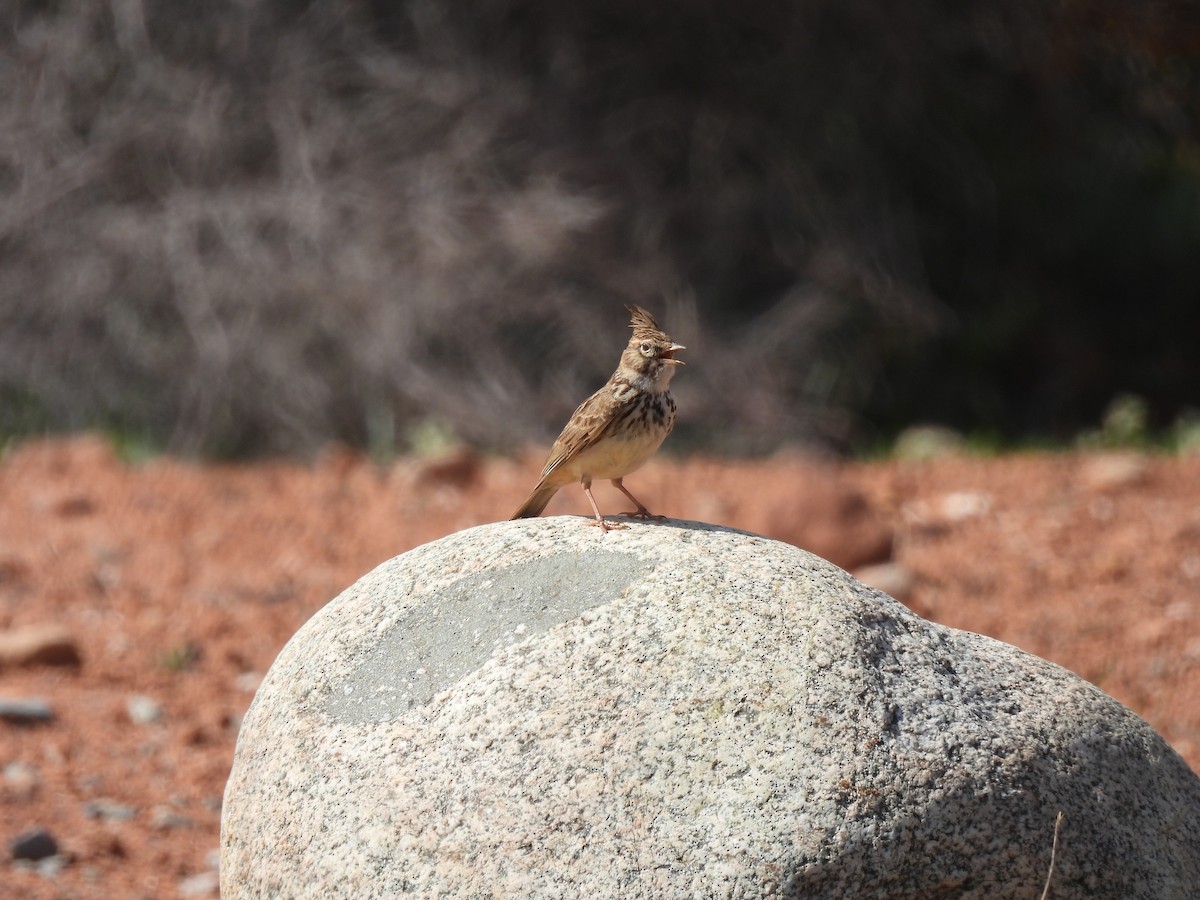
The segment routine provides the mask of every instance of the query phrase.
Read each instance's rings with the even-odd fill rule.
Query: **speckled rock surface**
[[[1065,813],[1051,897],[1186,898],[1200,882],[1200,781],[1151,728],[1111,698],[1061,668],[990,639],[933,625],[815,556],[753,535],[682,522],[642,523],[606,534],[566,517],[485,525],[415,549],[378,567],[316,614],[281,652],[244,720],[223,811],[221,877],[223,897],[740,897],[1035,898],[1045,879],[1056,812]]]

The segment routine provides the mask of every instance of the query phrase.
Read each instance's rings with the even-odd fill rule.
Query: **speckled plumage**
[[[645,310],[630,305],[632,336],[608,382],[577,408],[553,446],[536,487],[512,518],[539,516],[558,489],[577,480],[582,486],[596,515],[593,523],[606,530],[622,526],[603,520],[591,491],[592,479],[607,478],[638,507],[631,515],[650,517],[649,511],[623,486],[622,479],[648,461],[674,426],[676,407],[668,386],[676,367],[684,364],[673,356],[684,347],[672,341]]]

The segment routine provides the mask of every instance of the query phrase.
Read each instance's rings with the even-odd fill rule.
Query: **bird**
[[[537,485],[511,518],[537,517],[560,488],[578,480],[596,516],[586,524],[598,526],[604,532],[628,527],[622,524],[604,520],[591,490],[592,479],[607,479],[636,505],[636,510],[620,515],[662,519],[652,514],[623,484],[623,477],[641,467],[657,450],[673,428],[677,409],[668,387],[676,368],[685,364],[675,356],[686,347],[675,342],[663,332],[649,312],[640,307],[628,305],[633,334],[621,356],[618,367],[606,383],[575,410],[552,447]]]

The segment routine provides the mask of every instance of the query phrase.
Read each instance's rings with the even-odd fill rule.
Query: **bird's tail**
[[[539,484],[513,515],[512,519],[535,517],[541,514],[558,489],[558,486],[543,484]]]

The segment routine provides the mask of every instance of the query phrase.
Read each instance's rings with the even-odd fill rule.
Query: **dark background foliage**
[[[645,304],[690,351],[676,391],[684,415],[674,446],[754,453],[797,440],[847,448],[874,442],[915,421],[931,420],[1012,438],[1063,437],[1092,423],[1119,391],[1144,395],[1157,424],[1200,402],[1200,16],[1194,4],[1108,0],[926,0],[900,5],[864,0],[469,2],[338,0],[192,3],[133,0],[8,0],[0,19],[0,435],[86,427],[116,428],[178,451],[227,455],[312,451],[331,439],[382,449],[403,445],[423,422],[492,448],[548,437],[611,369],[625,336],[623,302]]]

